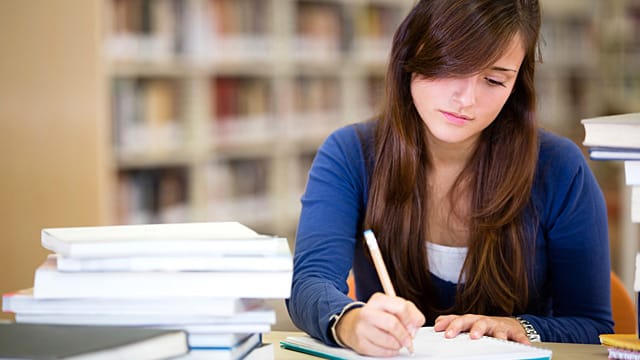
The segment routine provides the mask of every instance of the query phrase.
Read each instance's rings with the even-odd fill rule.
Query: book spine
[[[636,300],[637,312],[636,310],[637,320],[637,326],[636,333],[640,338],[640,251],[636,255],[636,262],[634,286],[634,290],[636,294],[637,299]]]

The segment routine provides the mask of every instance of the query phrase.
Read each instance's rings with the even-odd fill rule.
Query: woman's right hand
[[[389,296],[382,293],[375,293],[363,307],[356,308],[344,314],[336,325],[336,334],[341,342],[360,354],[371,356],[389,357],[397,355],[402,347],[413,349],[413,338],[419,328],[423,326],[425,320],[424,316],[413,303],[402,298]]]

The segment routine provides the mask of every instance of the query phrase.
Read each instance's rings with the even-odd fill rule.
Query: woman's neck
[[[444,142],[428,134],[427,138],[430,156],[432,162],[432,166],[436,169],[450,169],[452,168],[460,170],[464,167],[472,155],[478,139],[474,138],[461,143],[450,143]]]

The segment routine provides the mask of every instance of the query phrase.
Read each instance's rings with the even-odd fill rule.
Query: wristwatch
[[[527,320],[520,317],[515,317],[515,319],[519,321],[520,324],[523,328],[530,342],[541,342],[541,337],[531,323]]]

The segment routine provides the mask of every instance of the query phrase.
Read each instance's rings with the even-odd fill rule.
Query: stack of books
[[[292,257],[286,238],[262,235],[237,222],[134,225],[42,229],[41,237],[43,247],[53,252],[35,272],[34,287],[3,295],[3,311],[15,313],[16,322],[74,325],[129,326],[182,330],[186,332],[189,348],[188,358],[235,359],[243,357],[262,344],[261,333],[269,332],[276,319],[275,311],[266,305],[266,299],[283,299],[289,297],[292,277]]]
[[[584,146],[589,147],[589,155],[592,160],[615,160],[624,162],[625,176],[626,185],[631,186],[631,220],[635,223],[640,223],[640,113],[631,113],[627,114],[591,118],[581,120],[585,130]]]
[[[584,145],[588,147],[589,157],[593,160],[599,160],[620,161],[624,162],[625,184],[631,187],[631,222],[640,223],[640,113],[624,114],[591,118],[582,120],[585,131]],[[609,359],[640,359],[640,341],[637,334],[604,334],[599,336],[603,345],[607,346],[609,350]],[[636,256],[636,269],[634,289],[636,292],[640,291],[640,252]]]
[[[636,334],[601,334],[600,339],[601,343],[608,348],[608,358],[611,359],[640,360],[640,340]]]

